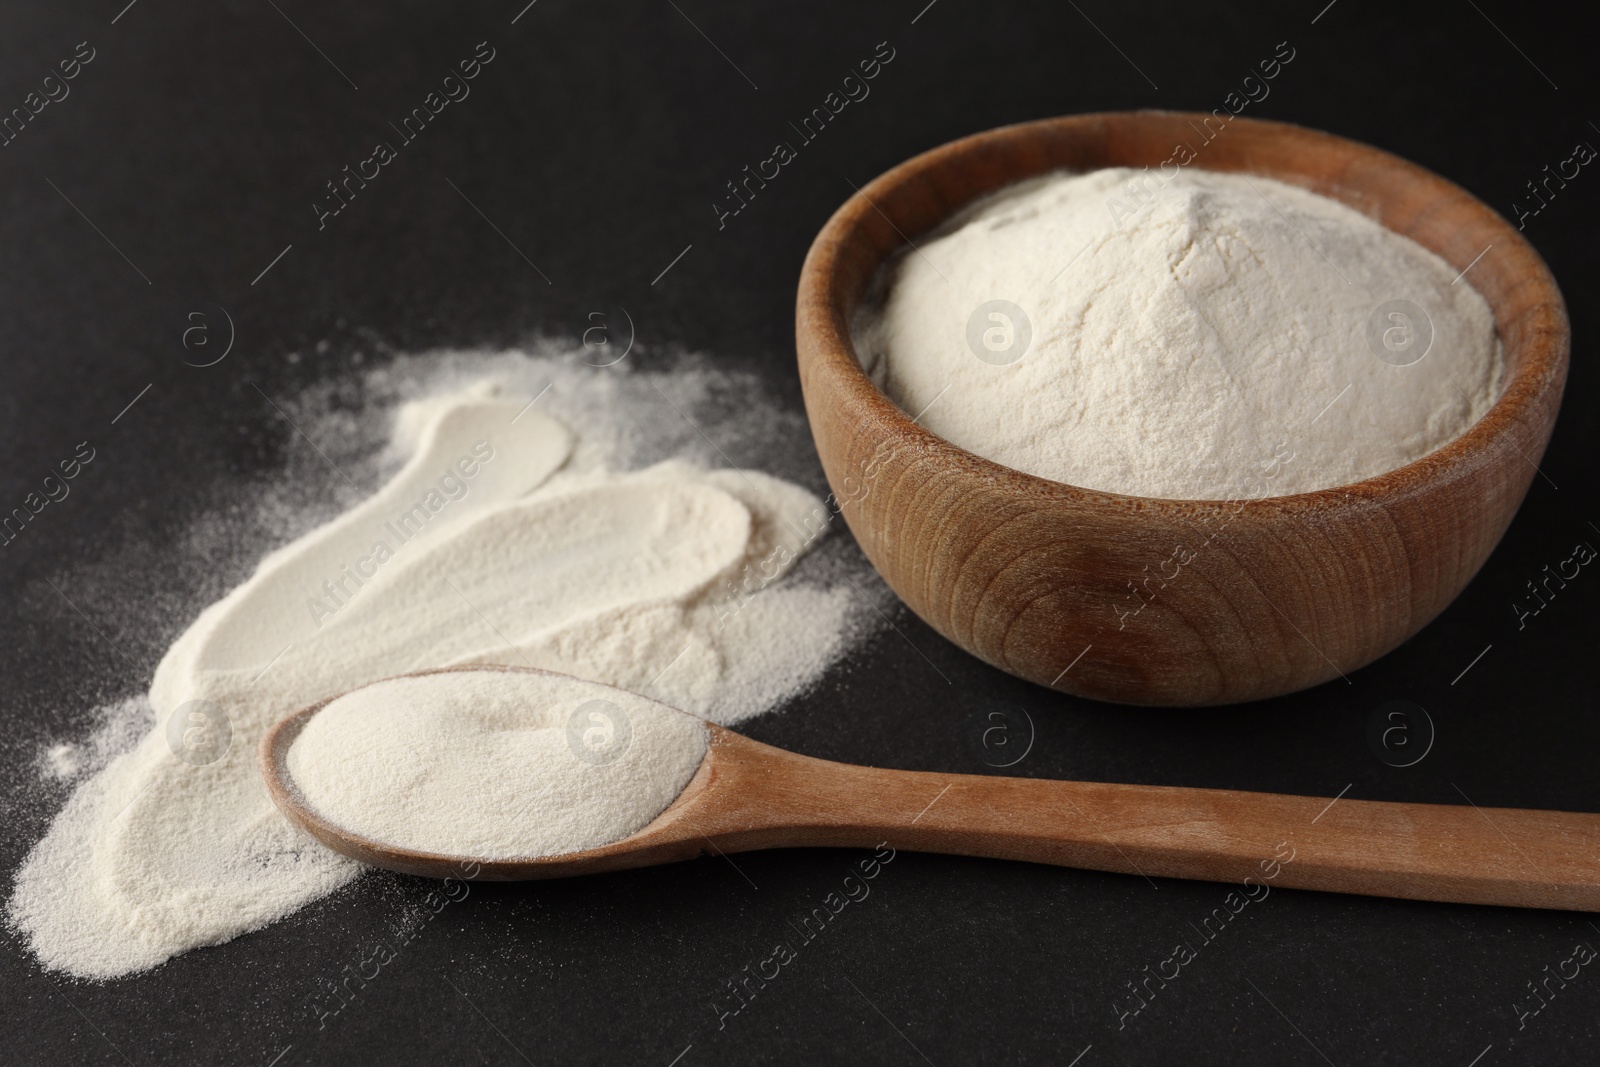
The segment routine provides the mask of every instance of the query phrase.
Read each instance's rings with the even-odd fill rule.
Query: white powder
[[[96,708],[99,720],[92,733],[81,742],[58,742],[50,745],[43,754],[42,763],[48,779],[68,781],[101,769],[113,758],[130,748],[148,729],[150,709],[146,700],[139,696]]]
[[[698,768],[708,747],[704,722],[663,704],[617,689],[543,672],[453,672],[380,682],[333,701],[312,717],[291,746],[286,761],[290,778],[310,808],[339,827],[380,843],[419,851],[484,860],[540,857],[598,847],[641,830],[674,800]]]
[[[1456,437],[1484,414],[1499,393],[1502,361],[1489,307],[1440,257],[1340,203],[1271,179],[1185,169],[1170,180],[1122,168],[1075,175],[1058,174],[1013,186],[962,214],[937,237],[888,263],[856,324],[857,350],[881,389],[933,432],[979,455],[1030,474],[1094,489],[1163,498],[1209,499],[1286,494],[1342,485],[1402,466]]]
[[[255,766],[255,747],[268,725],[300,706],[399,673],[454,664],[485,663],[543,667],[633,689],[725,723],[772,707],[811,683],[842,652],[859,616],[846,582],[766,583],[784,574],[827,526],[828,511],[811,493],[755,471],[707,470],[680,460],[620,474],[612,467],[705,446],[685,414],[699,411],[725,451],[750,453],[737,434],[704,413],[708,397],[737,383],[718,373],[632,374],[572,367],[575,360],[447,353],[373,373],[364,384],[369,394],[416,397],[399,415],[391,455],[411,458],[376,494],[262,559],[248,580],[201,613],[164,656],[149,690],[152,723],[138,744],[83,781],[18,871],[7,917],[46,967],[101,979],[151,967],[192,947],[218,943],[273,921],[349,882],[362,868],[296,832],[268,801]],[[364,421],[330,406],[328,418],[302,422],[322,445],[309,456],[320,478],[331,478],[320,452],[359,462]],[[745,391],[743,413],[772,429],[783,420]],[[516,386],[502,398],[491,387],[464,388],[463,378],[487,372]]]

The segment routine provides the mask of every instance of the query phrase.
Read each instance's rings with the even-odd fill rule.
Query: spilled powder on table
[[[859,556],[821,538],[831,514],[823,501],[804,488],[756,470],[727,469],[728,456],[787,475],[814,479],[813,461],[798,416],[775,409],[747,379],[689,360],[666,373],[582,366],[580,353],[557,342],[538,343],[539,354],[433,353],[401,358],[364,376],[353,403],[346,382],[310,389],[291,413],[333,465],[371,481],[392,474],[373,495],[341,488],[307,508],[296,505],[317,457],[301,456],[293,483],[268,487],[256,521],[217,520],[210,541],[199,535],[186,548],[225,569],[232,545],[221,543],[244,529],[244,541],[300,535],[267,554],[246,581],[201,612],[161,659],[147,696],[153,719],[131,749],[105,762],[106,749],[127,743],[127,708],[107,719],[123,723],[118,736],[72,745],[58,741],[41,755],[47,778],[85,777],[15,875],[8,924],[20,931],[45,967],[103,979],[152,967],[191,948],[223,942],[278,919],[348,883],[363,869],[294,831],[267,799],[254,762],[261,734],[289,710],[395,673],[472,662],[543,667],[634,690],[726,725],[768,709],[800,693],[867,631],[870,610],[852,585],[866,570]]]

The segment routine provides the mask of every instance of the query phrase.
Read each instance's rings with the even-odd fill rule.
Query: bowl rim
[[[814,239],[803,264],[797,296],[797,328],[804,384],[808,334],[822,364],[849,399],[866,407],[897,437],[916,441],[922,451],[947,450],[975,472],[1051,498],[1137,509],[1193,509],[1240,505],[1234,512],[1274,510],[1304,513],[1346,503],[1353,497],[1381,500],[1404,497],[1468,471],[1503,438],[1540,474],[1539,464],[1516,447],[1514,429],[1543,406],[1552,387],[1556,392],[1545,433],[1554,425],[1565,381],[1571,330],[1562,294],[1546,263],[1532,245],[1500,214],[1465,189],[1429,170],[1383,149],[1300,124],[1234,115],[1228,124],[1339,147],[1340,151],[1388,170],[1402,172],[1480,210],[1484,223],[1497,232],[1491,244],[1506,255],[1497,270],[1523,273],[1539,298],[1528,303],[1521,342],[1514,351],[1500,317],[1490,303],[1504,371],[1500,394],[1485,414],[1455,438],[1406,464],[1361,480],[1294,494],[1200,498],[1148,497],[1077,485],[1025,472],[979,455],[923,427],[873,382],[856,353],[850,328],[851,314],[886,255],[873,264],[861,293],[847,292],[837,262],[864,221],[878,215],[893,226],[906,246],[920,234],[908,236],[878,205],[886,195],[937,170],[960,165],[999,143],[1081,127],[1086,134],[1110,138],[1115,126],[1160,120],[1205,121],[1212,113],[1156,109],[1076,113],[1009,124],[958,138],[922,152],[877,175],[836,209]],[[951,207],[930,229],[934,229],[977,199],[1022,180],[1066,167],[1053,167],[1003,180]],[[1232,170],[1281,181],[1294,172]],[[1329,196],[1398,233],[1357,203]],[[1455,267],[1440,250],[1423,246]]]

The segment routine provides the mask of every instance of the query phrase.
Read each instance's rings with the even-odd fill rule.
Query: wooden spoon
[[[290,820],[335,851],[372,865],[419,876],[521,880],[573,876],[774,847],[879,847],[1016,860],[1145,876],[1207,880],[1447,902],[1600,911],[1600,814],[1320,798],[1251,792],[886,770],[819,760],[760,743],[722,727],[708,725],[710,745],[700,767],[677,799],[641,831],[604,847],[538,859],[496,860],[418,852],[373,841],[328,822],[305,804],[286,767],[293,739],[327,699],[279,721],[264,737],[258,754],[271,798]]]

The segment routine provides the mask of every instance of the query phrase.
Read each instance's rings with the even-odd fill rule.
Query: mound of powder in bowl
[[[1403,466],[1457,437],[1487,412],[1501,390],[1502,359],[1490,308],[1458,270],[1411,240],[1334,200],[1265,177],[1186,170],[1175,175],[1112,168],[1079,175],[1060,173],[1014,185],[974,205],[881,269],[854,323],[856,351],[880,388],[933,432],[976,454],[1026,473],[1091,489],[1158,498],[1219,499],[1296,493],[1348,484]]]
[[[677,797],[701,763],[708,743],[704,722],[665,705],[619,689],[548,672],[475,670],[447,672],[383,681],[336,698],[311,717],[290,746],[286,760],[287,774],[309,809],[339,828],[376,843],[428,853],[482,860],[532,858],[585,850],[619,840],[646,826]]]

